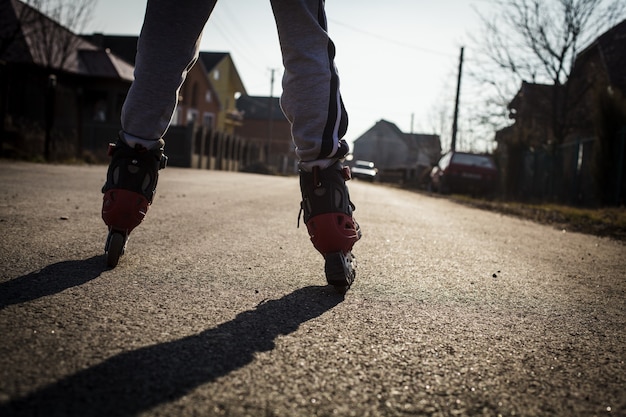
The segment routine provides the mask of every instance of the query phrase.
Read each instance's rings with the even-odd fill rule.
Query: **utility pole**
[[[270,157],[272,140],[273,132],[273,120],[274,106],[273,95],[274,81],[275,69],[271,69],[270,90],[270,94],[268,110],[268,136],[266,158],[266,162],[269,166],[270,162]]]
[[[458,114],[459,104],[460,90],[462,71],[464,49],[465,48],[461,47],[458,72],[457,86],[456,95],[453,124],[451,146],[451,151],[456,151],[456,144],[458,125]]]

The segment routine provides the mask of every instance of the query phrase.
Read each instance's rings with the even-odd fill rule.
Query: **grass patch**
[[[574,207],[552,204],[530,204],[514,202],[508,202],[485,200],[458,195],[454,195],[450,198],[456,202],[478,208],[485,209],[534,221],[539,223],[548,224],[560,229],[607,237],[626,242],[626,208],[603,208],[595,209]]]

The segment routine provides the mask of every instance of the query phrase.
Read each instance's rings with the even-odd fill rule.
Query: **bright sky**
[[[455,94],[460,48],[465,45],[465,58],[471,57],[469,35],[480,27],[474,7],[484,12],[492,3],[488,0],[327,0],[326,7],[330,35],[337,48],[336,64],[341,78],[341,90],[349,116],[350,122],[346,140],[352,141],[364,133],[380,119],[385,119],[394,123],[405,132],[442,134],[443,147],[449,146],[448,132],[442,130],[438,109],[445,105],[452,109]],[[277,69],[273,94],[279,96],[281,89],[282,63],[277,36],[269,0],[220,0],[217,5],[205,29],[201,46],[202,51],[229,51],[249,95],[270,96],[271,69]],[[86,32],[103,32],[107,34],[140,34],[146,0],[100,0]],[[463,89],[461,90],[461,113],[463,110]]]

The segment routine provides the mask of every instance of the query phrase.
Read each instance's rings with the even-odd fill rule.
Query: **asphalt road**
[[[143,225],[132,234],[128,250],[116,269],[106,270],[103,249],[106,231],[99,214],[105,167],[43,165],[0,161],[0,416],[514,416],[626,416],[626,246],[620,242],[565,231],[455,204],[444,199],[357,181],[350,186],[364,236],[354,249],[359,263],[356,282],[344,297],[325,285],[322,257],[313,250],[304,227],[296,228],[299,200],[298,179],[170,168],[163,170],[158,195]]]

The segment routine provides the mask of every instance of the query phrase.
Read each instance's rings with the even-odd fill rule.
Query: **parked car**
[[[376,178],[378,173],[378,169],[376,168],[374,163],[370,161],[357,160],[351,169],[351,173],[353,178],[365,180],[373,182]]]
[[[431,170],[430,177],[431,190],[446,193],[454,192],[458,193],[487,194],[494,192],[497,186],[498,174],[498,170],[492,157],[488,155],[462,152],[450,151],[441,158],[436,166]]]

